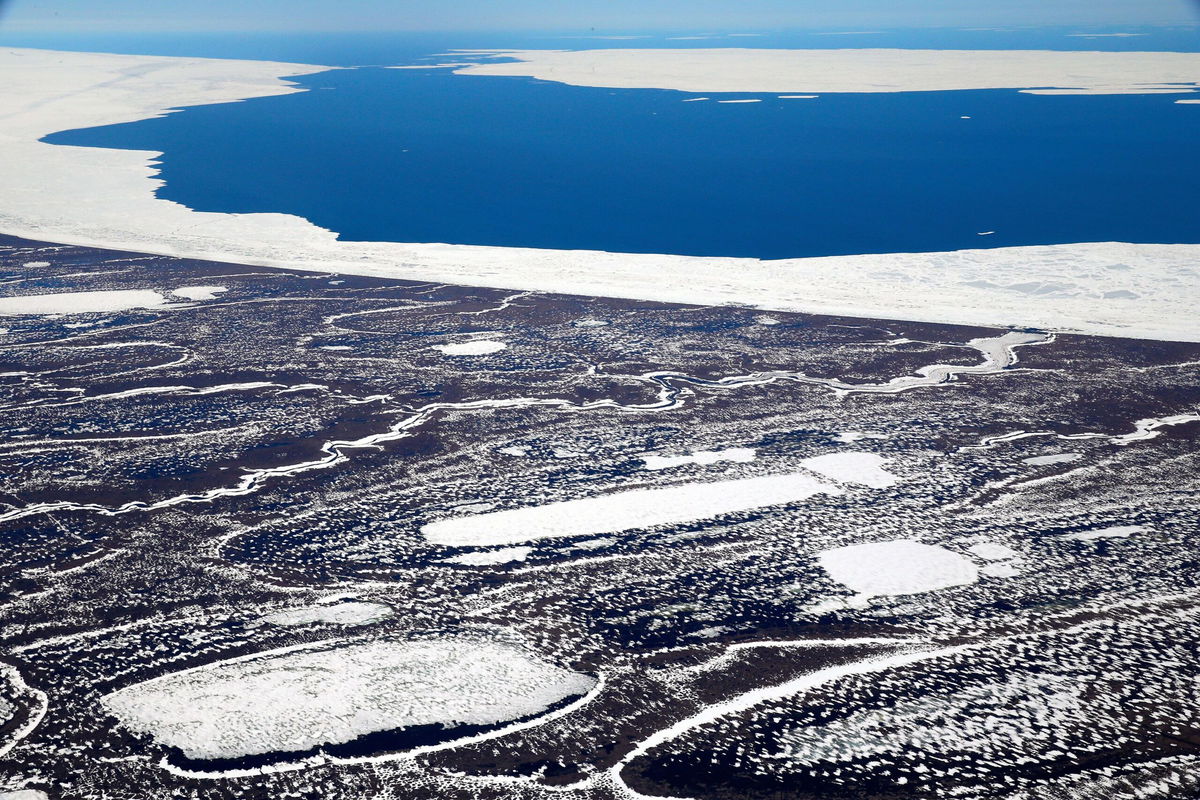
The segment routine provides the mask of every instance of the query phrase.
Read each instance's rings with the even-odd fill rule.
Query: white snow
[[[425,725],[490,725],[536,714],[570,696],[588,692],[595,679],[542,662],[511,645],[465,638],[427,641],[376,640],[337,644],[303,645],[217,663],[172,674],[122,689],[102,697],[102,706],[133,731],[150,734],[160,744],[175,747],[193,759],[235,758],[255,754],[302,751],[324,744],[347,742],[369,733]]]
[[[172,295],[186,299],[197,301],[210,300],[215,299],[217,294],[223,293],[227,291],[227,287],[219,286],[186,286],[172,290]]]
[[[977,557],[987,561],[1002,561],[1018,557],[1019,553],[1004,545],[992,542],[980,542],[969,547],[968,552]]]
[[[19,790],[0,792],[0,800],[49,800],[49,795],[40,790],[32,789],[23,789]]]
[[[1148,530],[1145,526],[1137,525],[1129,526],[1113,526],[1085,532],[1064,535],[1060,538],[1065,540],[1086,541],[1113,538],[1126,538],[1133,534],[1144,532]]]
[[[315,624],[350,626],[363,625],[379,621],[393,615],[392,609],[386,605],[368,602],[346,602],[285,610],[264,616],[259,621],[278,626],[303,626]]]
[[[763,507],[801,501],[818,494],[841,495],[840,488],[804,474],[789,474],[704,483],[692,483],[663,488],[630,490],[604,495],[465,517],[448,518],[423,525],[421,532],[430,543],[450,546],[495,546],[574,536],[588,536],[690,522]]]
[[[680,456],[664,456],[650,455],[642,456],[645,470],[661,470],[689,464],[710,465],[722,462],[748,463],[755,460],[757,451],[751,448],[734,447],[716,451],[696,451],[690,455]]]
[[[1032,50],[774,49],[713,48],[701,49],[619,49],[591,50],[535,50],[491,51],[512,61],[480,63],[457,70],[458,74],[523,76],[580,86],[671,89],[690,92],[799,93],[815,94],[1000,89],[1052,89],[1067,93],[1131,93],[1170,89],[1185,91],[1200,82],[1200,53],[1160,52],[1103,52]]]
[[[1200,245],[1087,243],[929,253],[875,254],[767,261],[763,260],[429,244],[338,241],[336,234],[295,216],[268,213],[234,214],[199,212],[156,197],[158,152],[50,145],[39,140],[50,133],[161,116],[173,108],[295,92],[282,78],[320,71],[323,67],[263,62],[78,53],[5,48],[0,53],[0,105],[6,115],[0,138],[0,232],[38,240],[284,268],[526,290],[707,305],[736,304],[767,310],[989,326],[1019,326],[1161,340],[1200,341],[1200,330],[1192,299],[1200,293]],[[952,55],[955,51],[909,51],[908,62],[929,61],[916,71],[976,89],[1004,58],[1003,72],[1031,70],[1037,80],[1004,80],[1008,85],[1055,86],[1043,67],[1066,65],[1074,75],[1067,86],[1103,85],[1116,73],[1116,85],[1187,79],[1200,54],[1070,53],[1021,55],[1012,51]],[[884,51],[748,51],[717,49],[710,51],[653,51],[670,60],[678,52],[700,53],[696,74],[730,81],[729,91],[789,92],[796,77],[814,75],[852,87],[864,76],[858,62],[879,65],[884,90],[905,89],[906,75],[883,70]],[[777,58],[817,59],[810,70],[774,72],[762,66]],[[786,82],[787,87],[751,86],[748,75]],[[634,78],[655,87],[655,69],[634,70]],[[486,65],[487,69],[531,69],[528,63]],[[729,59],[736,69],[714,69],[715,60]],[[558,53],[553,60],[585,58]]]
[[[444,355],[457,357],[486,355],[498,352],[507,348],[506,344],[500,341],[478,340],[469,342],[433,346],[432,349],[442,352]]]
[[[132,309],[161,307],[166,301],[158,292],[151,290],[106,290],[102,291],[70,292],[6,297],[0,297],[0,315],[41,315],[115,312]]]
[[[842,483],[858,484],[876,488],[886,488],[894,485],[897,481],[895,476],[883,469],[886,460],[877,454],[860,452],[831,453],[830,454],[806,459],[800,463],[806,469]]]
[[[1070,452],[1066,453],[1051,454],[1042,456],[1038,456],[1022,459],[1023,463],[1033,466],[1039,466],[1073,462],[1078,460],[1083,457],[1081,453]]]
[[[527,547],[514,547],[497,550],[463,554],[443,559],[442,562],[471,566],[480,566],[495,565],[523,561],[528,557],[533,548]]]
[[[978,571],[970,559],[941,547],[925,544],[912,540],[894,540],[848,546],[825,551],[817,555],[818,561],[832,579],[857,593],[862,601],[879,596],[908,595],[975,583],[978,579]]]

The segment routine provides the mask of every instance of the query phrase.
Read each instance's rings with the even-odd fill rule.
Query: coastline
[[[0,65],[7,79],[0,96],[5,111],[0,143],[9,157],[0,165],[0,232],[29,239],[251,265],[498,288],[703,305],[737,304],[769,310],[994,327],[1019,326],[1098,335],[1200,342],[1200,325],[1194,319],[1192,299],[1200,295],[1200,245],[1089,243],[923,253],[878,254],[777,260],[607,253],[422,243],[340,242],[336,234],[293,215],[201,213],[153,196],[158,186],[155,152],[48,145],[37,140],[54,132],[157,117],[184,106],[226,102],[301,91],[285,79],[332,68],[285,63],[90,54],[0,48]]]

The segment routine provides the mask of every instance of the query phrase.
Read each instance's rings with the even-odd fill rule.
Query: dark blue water
[[[781,100],[769,95],[755,105],[681,101],[689,95],[672,91],[581,88],[517,78],[458,76],[446,70],[364,69],[334,71],[299,79],[311,92],[185,110],[161,119],[52,135],[52,143],[164,151],[162,196],[201,211],[292,213],[338,232],[345,240],[430,242],[774,258],[872,252],[924,251],[1081,241],[1200,242],[1200,160],[1195,157],[1200,108],[1174,104],[1172,96],[1037,96],[1008,91],[828,95],[815,100]]]

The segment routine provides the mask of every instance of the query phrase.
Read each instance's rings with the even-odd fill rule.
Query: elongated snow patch
[[[602,496],[436,521],[422,527],[422,533],[430,543],[451,546],[484,546],[507,545],[544,539],[592,535],[691,522],[731,513],[804,500],[817,494],[842,495],[840,488],[805,474],[789,474],[718,482],[689,484],[665,488],[633,490]]]
[[[652,455],[642,456],[645,470],[661,470],[690,464],[705,465],[710,465],[721,462],[730,462],[745,463],[753,461],[756,456],[756,449],[736,447],[717,451],[696,451],[690,455],[680,456],[664,456]]]
[[[895,540],[855,545],[824,551],[818,555],[818,561],[833,579],[859,594],[864,599],[879,596],[918,594],[951,587],[975,583],[978,579],[978,570],[968,558],[943,548],[910,540]]]
[[[261,621],[278,626],[302,626],[316,624],[351,626],[370,624],[392,616],[393,612],[391,608],[382,604],[367,602],[347,602],[328,605],[318,605],[280,611],[264,616]]]
[[[308,650],[289,648],[176,673],[122,689],[103,697],[100,703],[129,729],[150,735],[160,744],[177,748],[192,759],[224,759],[273,753],[302,752],[318,746],[348,742],[367,734],[422,725],[492,725],[538,714],[566,698],[588,692],[596,680],[540,661],[514,647],[480,640],[460,639],[432,641],[381,640]]]
[[[164,297],[154,290],[109,290],[105,291],[71,292],[20,296],[0,298],[0,315],[38,315],[117,312],[130,309],[159,307],[165,304]]]
[[[896,477],[883,469],[884,459],[877,454],[857,452],[846,452],[825,455],[803,460],[802,465],[807,469],[839,482],[863,485],[875,488],[885,488],[894,485],[897,481]]]
[[[507,345],[503,342],[486,340],[433,346],[432,349],[437,350],[447,356],[474,356],[492,354],[506,349]]]

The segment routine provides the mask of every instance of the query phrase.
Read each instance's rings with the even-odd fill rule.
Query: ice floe
[[[756,450],[751,448],[734,447],[716,451],[697,451],[685,456],[665,456],[651,455],[641,456],[644,463],[644,469],[651,470],[667,469],[690,464],[703,465],[710,465],[722,462],[748,463],[756,459]]]
[[[4,297],[0,297],[0,315],[46,315],[114,312],[135,309],[160,307],[166,302],[162,295],[152,290],[107,290],[103,291],[70,292]]]
[[[260,621],[269,624],[279,626],[304,626],[316,624],[344,626],[358,626],[380,621],[393,615],[392,609],[386,605],[368,602],[347,602],[325,605],[319,605],[281,611],[264,616]]]
[[[460,74],[523,76],[580,86],[671,89],[691,92],[838,93],[1011,89],[1058,90],[1064,93],[1139,93],[1169,87],[1182,92],[1200,83],[1200,54],[1181,52],[1106,52],[1034,50],[786,49],[699,48],[695,49],[514,50],[493,52],[509,60],[477,64],[459,69]]]
[[[431,348],[449,356],[459,357],[464,356],[475,356],[492,354],[506,349],[507,345],[501,341],[481,340],[441,345],[436,345]]]
[[[973,562],[964,556],[944,548],[911,540],[893,540],[847,546],[825,551],[817,555],[818,562],[831,578],[857,593],[862,601],[873,597],[916,594],[975,583],[980,575]]]
[[[428,641],[382,640],[287,648],[190,669],[120,689],[101,698],[102,706],[132,731],[149,734],[160,744],[175,747],[191,759],[229,759],[252,755],[304,752],[317,746],[348,742],[370,733],[427,725],[486,726],[523,718],[546,711],[566,698],[587,692],[596,683],[593,678],[548,664],[513,646],[478,639],[444,639]]]

